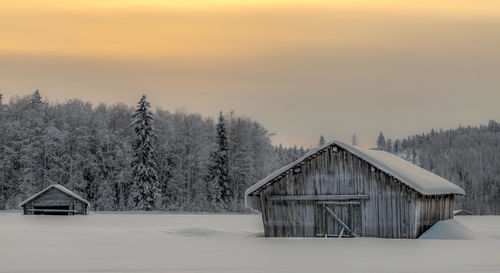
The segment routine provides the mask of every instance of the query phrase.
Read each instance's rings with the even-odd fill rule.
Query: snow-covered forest
[[[91,202],[92,210],[131,210],[148,208],[141,200],[140,187],[134,187],[134,177],[142,176],[133,161],[141,156],[137,151],[135,108],[121,104],[109,105],[96,105],[75,99],[62,103],[50,103],[37,91],[28,96],[19,97],[0,103],[0,209],[17,208],[21,201],[51,184],[58,183],[65,185]],[[152,113],[152,155],[156,164],[154,183],[158,189],[149,193],[155,197],[151,209],[175,211],[242,211],[244,207],[244,190],[273,170],[301,156],[305,151],[300,148],[273,147],[271,143],[269,131],[257,122],[245,117],[237,116],[233,112],[221,114],[218,120],[187,112],[171,112],[156,108]],[[224,148],[220,149],[220,134],[224,134]],[[220,169],[224,171],[224,183],[220,183]],[[224,162],[219,161],[221,154],[224,158]],[[219,195],[224,192],[223,200]]]
[[[50,103],[37,91],[30,95],[11,99],[8,103],[0,101],[0,209],[16,208],[22,200],[51,184],[57,183],[64,184],[91,202],[92,210],[124,210],[147,209],[178,211],[244,211],[244,190],[270,173],[303,155],[307,151],[300,147],[273,146],[270,139],[271,133],[258,122],[232,113],[221,113],[216,120],[196,114],[181,111],[171,112],[158,108],[151,112],[151,142],[141,149],[151,149],[152,153],[143,157],[154,163],[154,169],[147,171],[152,177],[146,178],[139,172],[145,168],[137,166],[137,158],[142,156],[136,148],[142,144],[137,142],[137,108],[122,104],[108,105],[103,104],[95,105],[75,99],[62,103]],[[467,196],[457,198],[458,205],[475,213],[488,214],[500,214],[500,124],[491,120],[488,125],[436,131],[394,140],[387,138],[381,133],[376,143],[377,148],[394,153],[457,184],[466,190]],[[144,187],[134,182],[138,179],[153,186],[145,193]],[[326,142],[324,137],[320,137],[319,144]],[[353,144],[357,143],[357,136],[353,135]],[[149,198],[155,202],[141,202]]]
[[[384,138],[382,132],[377,141],[377,148],[394,153],[457,184],[466,191],[466,197],[457,197],[456,206],[464,208],[478,214],[500,214],[500,123],[491,120],[487,125],[482,125],[478,127],[460,127],[456,129],[432,131],[424,134],[410,136],[406,138],[393,140]]]

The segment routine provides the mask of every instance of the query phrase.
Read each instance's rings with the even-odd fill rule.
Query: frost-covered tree
[[[376,146],[377,150],[384,150],[384,149],[386,145],[385,137],[384,136],[382,132],[381,131],[378,137],[376,142]]]
[[[5,149],[6,149],[5,141],[6,139],[6,123],[3,108],[3,104],[2,102],[3,96],[0,92],[0,209],[5,209],[5,205],[7,200],[6,191],[7,186],[8,182],[6,178],[6,174],[5,173],[8,168],[6,168],[7,160]]]
[[[216,126],[216,143],[215,148],[210,157],[210,163],[208,177],[208,181],[210,185],[210,199],[214,207],[219,210],[226,210],[230,200],[229,169],[229,152],[227,130],[226,123],[222,112],[220,112],[217,125]]]
[[[134,158],[132,162],[132,167],[133,183],[131,192],[135,208],[145,210],[153,210],[155,202],[159,197],[159,185],[156,167],[155,143],[155,137],[153,125],[153,114],[149,109],[151,104],[146,100],[146,95],[143,95],[138,104],[135,112],[133,116],[134,120],[132,124],[136,136],[133,145],[133,152]]]
[[[57,160],[57,157],[51,157],[50,154],[53,151],[48,150],[48,143],[44,140],[47,138],[47,134],[52,132],[52,130],[47,131],[49,124],[47,124],[46,119],[48,104],[42,101],[40,93],[38,89],[29,96],[19,101],[19,109],[15,109],[15,115],[19,121],[25,125],[18,129],[18,133],[22,133],[26,137],[20,142],[24,142],[20,148],[19,153],[24,173],[20,186],[20,190],[33,194],[42,189],[50,183],[58,183],[58,181],[51,181],[51,174],[58,172],[56,169],[51,169],[51,161]]]
[[[204,118],[200,115],[178,111],[174,113],[170,113],[159,109],[156,116],[157,131],[159,135],[158,156],[159,154],[158,168],[162,195],[161,202],[162,207],[169,210],[198,211],[205,211],[212,210],[208,200],[209,194],[208,168],[210,163],[210,154],[213,150],[215,143],[215,125],[212,119],[208,118]]]
[[[235,211],[241,211],[244,207],[243,203],[245,190],[261,177],[256,172],[255,164],[261,164],[257,161],[266,160],[255,155],[255,151],[263,148],[262,146],[260,128],[256,124],[245,118],[235,117],[233,112],[230,112],[227,118],[229,158],[229,190],[230,194],[228,210]]]
[[[384,149],[386,151],[390,153],[394,152],[393,151],[393,142],[391,138],[388,138],[386,141],[386,143]]]
[[[401,140],[397,139],[394,142],[393,147],[393,151],[396,155],[397,154],[400,152],[401,148]]]
[[[36,89],[32,96],[31,102],[34,104],[37,104],[42,102],[42,98],[38,89]]]
[[[326,143],[325,141],[325,137],[322,135],[321,135],[318,142],[318,146],[322,146]]]
[[[303,148],[303,147],[298,148],[300,147],[295,146],[291,147],[285,147],[281,144],[277,146],[274,146],[273,150],[274,154],[274,161],[275,165],[273,169],[278,169],[296,160],[302,156],[308,151]]]
[[[351,142],[353,146],[357,146],[358,144],[358,138],[356,134],[353,134],[351,138]]]

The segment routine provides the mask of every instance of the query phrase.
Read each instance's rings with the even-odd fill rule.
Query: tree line
[[[196,114],[181,111],[171,112],[159,108],[152,112],[146,97],[142,97],[136,107],[119,104],[110,105],[102,104],[96,105],[75,99],[62,103],[50,103],[44,99],[38,90],[27,96],[13,98],[5,104],[0,93],[0,209],[16,209],[21,201],[51,184],[63,184],[89,201],[93,210],[125,210],[212,211],[244,211],[244,190],[275,170],[297,159],[307,151],[301,147],[272,146],[270,138],[272,134],[258,122],[236,115],[232,112],[220,113],[216,120]],[[488,125],[440,130],[393,140],[380,133],[376,143],[376,149],[391,152],[443,177],[465,189],[466,196],[457,198],[457,206],[482,214],[500,214],[500,124],[491,120]],[[320,135],[318,145],[323,145],[327,141]],[[351,144],[356,145],[358,141],[357,136],[353,135]]]
[[[386,139],[381,132],[376,143],[377,149],[388,151],[406,159],[419,166],[443,177],[463,188],[467,192],[465,196],[456,198],[456,208],[463,208],[477,214],[500,214],[500,123],[492,120],[487,125],[460,127],[456,129],[442,130],[437,131],[433,129],[427,133],[409,136],[405,138],[396,140]]]
[[[61,103],[48,103],[38,90],[28,96],[12,98],[7,104],[3,102],[0,94],[0,209],[17,208],[19,203],[26,198],[52,184],[62,184],[88,200],[92,210],[136,210],[203,211],[244,211],[244,190],[277,168],[300,157],[306,150],[296,147],[272,146],[270,138],[272,134],[259,123],[248,118],[221,112],[217,120],[182,111],[170,112],[159,108],[152,112],[146,97],[142,97],[136,108],[121,104],[110,105],[102,104],[96,105],[76,99]]]

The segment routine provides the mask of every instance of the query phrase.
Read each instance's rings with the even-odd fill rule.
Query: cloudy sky
[[[129,1],[77,0],[0,1],[0,91],[8,98],[29,93],[38,88],[47,99],[61,102],[74,97],[95,102],[134,104],[142,93],[146,93],[154,105],[172,111],[183,109],[215,117],[219,110],[228,111],[233,109],[239,114],[258,120],[274,133],[273,142],[286,144],[315,145],[319,135],[347,141],[355,132],[364,146],[372,146],[379,131],[394,138],[438,128],[485,124],[490,119],[500,119],[500,1],[446,0],[393,1],[389,0],[274,1],[252,0],[133,0]]]

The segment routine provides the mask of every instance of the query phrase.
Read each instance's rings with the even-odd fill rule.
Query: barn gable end
[[[89,205],[89,202],[61,185],[51,185],[22,202],[20,205],[23,208],[24,214],[30,215],[35,214],[53,214],[64,215],[87,214],[87,209]]]

